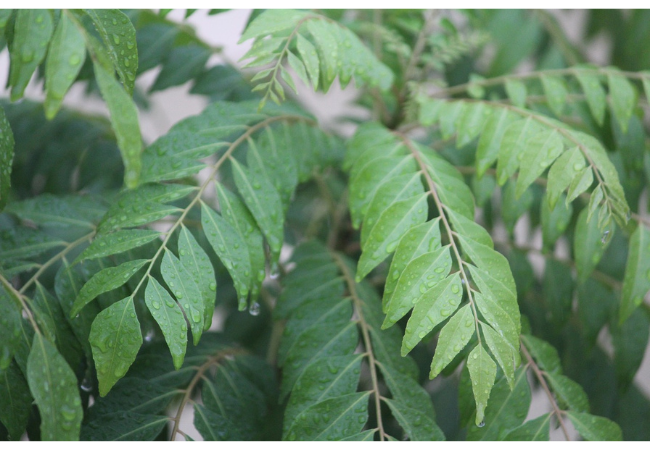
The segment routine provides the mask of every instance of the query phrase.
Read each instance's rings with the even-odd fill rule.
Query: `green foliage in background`
[[[650,17],[647,11],[585,11],[586,27],[578,43],[567,38],[557,17],[545,11],[503,10],[253,11],[238,42],[248,48],[239,65],[199,38],[190,22],[169,20],[168,11],[72,10],[0,10],[0,48],[8,52],[7,97],[0,102],[0,440],[65,440],[225,440],[548,440],[552,438],[595,440],[650,440],[650,398],[634,380],[648,346],[650,323],[650,201],[650,115]],[[186,84],[209,105],[197,115],[182,120],[153,142],[143,141],[138,116],[150,110],[149,94]],[[327,92],[336,84],[355,87],[354,114],[326,127],[300,100],[310,91]],[[80,84],[86,97],[102,97],[108,115],[91,115],[65,107],[66,94]],[[612,42],[605,65],[594,65],[588,55],[595,36]],[[546,398],[547,409],[531,415],[533,393]],[[158,72],[146,93],[138,77],[154,68]],[[43,92],[43,103],[23,99],[27,86]],[[186,428],[191,413],[195,430]]]

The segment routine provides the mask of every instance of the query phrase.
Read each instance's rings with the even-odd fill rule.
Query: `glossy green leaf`
[[[576,77],[583,91],[592,114],[596,121],[599,125],[603,125],[606,108],[606,102],[607,98],[599,77],[586,71],[576,71]]]
[[[34,338],[27,362],[27,381],[32,395],[39,410],[41,418],[41,439],[46,440],[78,440],[83,413],[75,374],[52,344],[37,333]]]
[[[482,131],[493,110],[482,103],[469,103],[463,110],[458,119],[457,126],[457,146],[461,147],[466,145],[473,141]]]
[[[507,79],[505,83],[505,89],[508,96],[511,102],[516,106],[520,108],[525,108],[526,106],[527,91],[526,86],[523,82],[516,79]]]
[[[89,229],[94,228],[93,223],[97,217],[96,215],[99,211],[99,217],[104,212],[103,210],[95,211],[89,211],[90,207],[87,203],[80,201],[82,197],[74,196],[57,196],[45,193],[33,198],[11,203],[7,206],[6,211],[15,214],[21,218],[32,221],[36,224],[46,226],[73,227]]]
[[[108,107],[112,126],[115,132],[125,168],[125,185],[129,188],[135,188],[139,183],[141,164],[142,143],[138,118],[137,108],[131,99],[111,74],[98,63],[94,63],[94,67],[96,79],[103,97]]]
[[[108,393],[117,381],[123,377],[134,361],[143,341],[139,323],[134,306],[132,297],[127,297],[115,303],[98,314],[92,324],[89,339],[91,345],[99,383],[99,392],[102,397]]]
[[[513,348],[512,344],[507,341],[505,337],[501,335],[488,325],[481,322],[480,327],[483,333],[487,346],[503,371],[504,374],[511,388],[514,388],[514,372],[516,368],[516,358],[517,349]],[[487,404],[487,399],[484,404]]]
[[[517,116],[512,113],[505,108],[502,108],[492,113],[486,123],[479,139],[477,149],[476,158],[477,176],[483,176],[488,168],[497,160],[501,147],[501,142],[505,132],[511,123],[515,121]]]
[[[194,406],[194,425],[205,441],[243,440],[243,437],[233,425],[232,422],[222,415],[212,411],[197,403]]]
[[[153,441],[162,431],[165,426],[169,421],[169,417],[144,414],[128,411],[106,413],[102,418],[101,422],[92,422],[84,426],[81,433],[81,439],[89,441]]]
[[[561,77],[545,75],[541,75],[541,80],[544,90],[547,102],[556,116],[560,117],[563,113],[568,93],[564,81]]]
[[[628,129],[630,119],[637,101],[637,94],[635,89],[625,76],[610,71],[608,74],[608,82],[610,94],[611,108],[613,114],[620,126],[623,132],[626,133]]]
[[[522,335],[522,341],[529,352],[541,369],[548,373],[561,373],[562,368],[557,350],[547,342],[530,335]]]
[[[489,396],[495,381],[497,366],[482,345],[477,345],[469,355],[467,364],[472,382],[472,385],[477,409],[475,422],[477,426],[483,422],[485,409],[488,403]]]
[[[194,276],[191,271],[195,268],[185,266],[171,251],[166,250],[161,263],[161,273],[165,282],[174,296],[178,301],[186,316],[190,324],[194,345],[198,343],[203,332],[204,324],[205,303],[199,287],[194,280]]]
[[[412,408],[398,401],[390,399],[382,400],[388,405],[393,415],[404,430],[409,440],[416,441],[437,441],[444,440],[444,435],[439,428],[431,418],[426,416],[421,411]]]
[[[107,234],[99,234],[88,247],[79,255],[75,261],[79,261],[100,258],[128,251],[129,250],[140,247],[154,240],[160,236],[160,232],[150,230],[133,229],[129,230],[122,230]]]
[[[53,27],[52,11],[43,9],[19,9],[16,14],[13,40],[10,50],[11,63],[8,84],[11,88],[11,100],[15,101],[23,97],[23,93],[35,70],[42,62],[47,51],[47,45],[52,35]]]
[[[75,300],[70,313],[70,317],[76,316],[84,306],[96,298],[100,294],[116,289],[124,284],[141,268],[150,260],[140,259],[138,260],[130,261],[122,264],[116,267],[110,267],[103,269],[94,275],[82,288]]]
[[[611,239],[604,239],[604,232],[609,231],[609,234],[613,234],[614,230],[601,230],[598,226],[596,217],[592,217],[590,221],[587,221],[588,209],[583,209],[578,217],[574,239],[574,251],[579,283],[584,283],[601,259]]]
[[[572,181],[580,171],[584,169],[586,164],[585,158],[579,148],[575,147],[565,152],[558,158],[549,171],[548,177],[547,190],[548,201],[551,208],[554,208],[562,192],[569,187]]]
[[[593,172],[591,167],[586,167],[579,172],[578,172],[571,182],[568,189],[567,193],[566,204],[570,203],[581,194],[591,187],[593,180]]]
[[[128,95],[132,96],[138,65],[138,49],[136,45],[136,30],[126,14],[117,9],[93,9],[91,10],[86,10],[101,38],[105,48],[122,83]]]
[[[583,412],[589,412],[589,402],[586,394],[583,389],[579,384],[567,377],[557,373],[549,373],[545,376],[548,380],[551,388],[555,393],[561,407],[572,411]]]
[[[185,226],[182,226],[178,242],[178,249],[181,263],[189,272],[200,291],[203,300],[204,322],[204,331],[206,331],[211,327],[216,300],[216,280],[214,270],[208,256],[193,236]]]
[[[395,203],[385,210],[371,231],[359,262],[356,277],[359,281],[363,278],[389,255],[394,252],[401,238],[410,228],[426,221],[427,213],[427,195],[423,194]]]
[[[297,42],[297,49],[300,55],[300,57],[310,78],[314,90],[317,90],[319,86],[319,62],[315,48],[309,40],[305,38],[302,34],[298,33],[296,38]]]
[[[0,370],[0,402],[3,406],[0,410],[0,421],[8,431],[10,440],[19,440],[22,436],[26,429],[33,400],[26,380],[20,370],[17,364],[12,362],[8,367]]]
[[[520,170],[517,180],[515,194],[519,198],[524,192],[560,155],[564,147],[560,133],[555,130],[552,131],[543,131],[530,137],[518,156],[521,157]]]
[[[650,289],[650,232],[643,224],[639,224],[630,239],[629,250],[624,277],[619,318],[619,323],[623,323],[642,302],[644,297]]]
[[[435,378],[453,359],[467,344],[475,332],[475,320],[469,304],[467,304],[458,310],[441,330],[436,349],[431,365],[431,371],[429,375],[431,379]]]
[[[248,26],[240,38],[239,44],[249,39],[267,35],[285,30],[294,27],[296,23],[305,17],[306,13],[301,11],[291,10],[268,10],[255,18]]]
[[[50,120],[54,118],[61,106],[65,95],[81,70],[86,56],[85,44],[82,33],[64,11],[61,15],[48,48],[48,55],[45,68],[45,87],[46,91],[45,108],[46,117]]]
[[[225,219],[202,202],[202,207],[201,220],[206,237],[214,250],[228,271],[233,280],[239,299],[238,301],[240,309],[245,309],[246,305],[246,299],[250,290],[251,261],[245,243],[242,239],[239,232],[228,223]]]
[[[11,178],[12,164],[14,156],[14,139],[9,122],[7,121],[4,110],[1,106],[0,108],[0,211],[2,211],[7,203],[10,191],[11,183]]]
[[[619,425],[606,418],[580,412],[568,411],[566,414],[582,437],[590,441],[618,441],[622,440],[622,433]]]
[[[148,283],[145,292],[145,299],[146,305],[162,331],[168,346],[174,362],[174,368],[179,369],[182,365],[186,351],[187,341],[187,325],[181,309],[163,286],[153,277],[149,277]]]
[[[497,170],[497,180],[499,185],[503,185],[516,171],[519,167],[521,161],[519,157],[527,146],[529,138],[544,130],[536,121],[530,117],[528,118],[516,121],[508,125],[503,134],[498,155]]]
[[[508,441],[550,441],[550,422],[551,416],[549,412],[535,419],[529,420],[522,425],[510,431],[503,440]]]

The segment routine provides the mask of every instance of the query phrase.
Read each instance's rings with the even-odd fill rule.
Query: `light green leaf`
[[[433,360],[432,360],[429,378],[433,379],[446,367],[465,346],[469,342],[475,331],[475,320],[470,305],[466,304],[453,315],[447,324],[441,330]]]
[[[522,425],[512,430],[505,436],[504,441],[549,441],[551,413],[547,413],[535,419],[529,420]]]
[[[155,278],[149,277],[148,283],[145,292],[145,299],[146,305],[162,331],[170,351],[174,363],[174,367],[178,370],[182,365],[186,350],[187,342],[187,327],[185,319],[180,308],[167,291]]]
[[[100,294],[116,289],[124,284],[142,267],[150,260],[140,259],[138,260],[130,261],[122,264],[116,267],[110,267],[103,269],[94,275],[82,288],[75,300],[70,313],[70,317],[75,317],[81,310],[84,306],[96,298]]]
[[[301,80],[307,85],[309,85],[309,81],[306,70],[305,66],[301,60],[292,52],[288,50],[287,55],[289,64],[296,73]],[[294,86],[294,90],[297,94],[297,91]]]
[[[551,198],[548,190],[544,196],[541,203],[541,219],[543,243],[545,248],[552,249],[554,245],[559,238],[565,231],[572,217],[573,211],[573,207],[571,203],[566,202],[563,194],[561,194],[560,201],[555,203],[554,209],[550,204]]]
[[[430,295],[440,295],[442,292],[435,291],[435,294],[428,292],[445,279],[451,270],[452,262],[449,245],[432,252],[426,253],[410,261],[402,273],[390,301],[386,307],[386,318],[381,328],[385,329],[391,326],[405,315],[411,308]],[[457,290],[457,286],[450,289]],[[423,314],[428,316],[428,311]]]
[[[532,206],[534,199],[533,194],[530,189],[524,191],[520,198],[516,196],[516,186],[514,180],[506,181],[506,185],[502,188],[501,213],[504,223],[509,234],[513,237],[515,227],[518,221]]]
[[[99,234],[90,245],[76,258],[75,262],[85,260],[101,258],[115,254],[121,253],[141,246],[156,239],[160,236],[160,232],[149,230],[134,229],[130,230],[122,230],[107,234]]]
[[[166,250],[161,263],[161,273],[165,282],[183,309],[188,320],[189,320],[193,338],[194,345],[197,345],[203,332],[204,324],[204,301],[199,286],[195,283],[194,278],[190,271],[193,268],[185,267],[177,257],[170,251]]]
[[[299,33],[297,35],[297,49],[311,80],[314,90],[317,90],[319,85],[319,62],[316,50],[312,43]]]
[[[601,84],[600,77],[591,73],[584,71],[576,71],[576,77],[580,84],[583,91],[592,114],[598,124],[602,126],[605,114],[607,96]]]
[[[250,23],[242,35],[238,43],[241,43],[249,39],[275,33],[295,27],[296,24],[308,14],[304,12],[293,10],[275,10],[271,9],[263,12]]]
[[[584,413],[572,411],[568,411],[566,414],[582,437],[589,441],[622,441],[622,432],[618,424],[606,418]]]
[[[547,373],[546,376],[554,393],[555,393],[561,408],[579,412],[589,412],[589,401],[586,394],[583,389],[579,384],[567,377],[558,373]]]
[[[62,12],[55,31],[49,46],[45,70],[45,81],[46,97],[44,106],[46,117],[50,120],[54,118],[61,106],[64,97],[68,90],[75,80],[84,62],[86,53],[83,35],[72,20],[68,16],[66,12]]]
[[[319,20],[310,20],[305,23],[307,29],[313,38],[318,52],[320,64],[320,84],[322,91],[326,93],[329,89],[335,78],[339,69],[339,65],[340,61],[339,56],[338,35],[337,30],[338,25],[328,26],[325,21]]]
[[[623,133],[627,132],[630,119],[637,101],[637,94],[635,89],[625,76],[618,74],[611,70],[608,74],[608,82],[610,94],[611,108],[613,114],[622,129]]]
[[[0,212],[2,211],[7,203],[9,197],[11,185],[11,175],[14,152],[14,137],[10,125],[5,116],[4,109],[0,106]]]
[[[568,187],[579,172],[585,168],[586,162],[582,153],[577,146],[563,153],[559,158],[558,158],[549,171],[548,177],[547,190],[548,201],[551,208],[554,208],[562,192]]]
[[[369,391],[345,395],[325,400],[311,407],[300,413],[287,433],[288,440],[305,440],[314,441],[335,439],[339,440],[356,434],[360,432],[368,420],[368,404]]]
[[[520,327],[519,314],[514,315],[506,308],[504,304],[493,297],[490,289],[483,289],[488,287],[487,282],[481,279],[481,284],[483,285],[482,291],[488,291],[485,295],[481,293],[474,292],[474,300],[478,309],[490,326],[496,330],[499,335],[503,336],[510,345],[518,348]],[[515,352],[515,365],[519,365],[519,352]],[[493,281],[489,280],[487,274],[483,274],[484,278],[493,283]],[[477,271],[472,271],[473,276],[480,273]]]
[[[593,180],[593,172],[591,167],[586,167],[579,172],[578,172],[571,182],[568,189],[567,194],[566,203],[569,204],[570,203],[581,194],[591,187]]]
[[[505,83],[505,89],[508,96],[512,104],[520,108],[526,108],[526,103],[527,91],[525,83],[519,80],[515,79],[507,79]]]
[[[242,166],[235,160],[231,158],[235,182],[246,204],[256,221],[269,244],[274,260],[278,259],[284,237],[283,222],[283,209],[279,194],[268,179],[261,177],[252,178],[249,170]]]
[[[486,122],[493,113],[493,109],[487,106],[483,103],[469,103],[462,111],[457,122],[457,146],[462,147],[473,141],[482,131]]]
[[[8,84],[11,88],[11,101],[15,101],[23,97],[23,93],[35,70],[44,59],[53,30],[52,11],[44,9],[18,9],[16,15],[13,40],[10,50],[10,71]]]
[[[578,279],[579,283],[584,283],[601,259],[606,249],[611,241],[611,239],[604,239],[604,232],[609,230],[601,230],[598,226],[596,217],[592,217],[591,221],[587,221],[588,212],[586,208],[579,213],[574,236],[574,249],[576,266],[578,274]],[[608,234],[613,234],[615,229],[611,229]]]
[[[402,236],[413,226],[425,222],[428,214],[427,199],[427,194],[422,194],[403,201],[396,202],[384,211],[370,233],[368,240],[360,258],[356,276],[358,282],[362,279],[389,255],[394,252]]]
[[[124,376],[135,359],[143,341],[139,323],[134,306],[132,297],[127,297],[115,303],[98,314],[92,324],[89,340],[92,347],[93,358],[95,362],[99,384],[99,392],[102,397],[108,393],[116,382]]]
[[[531,335],[522,335],[522,341],[540,368],[548,374],[555,373],[561,373],[562,368],[558,354],[556,349],[548,343]]]
[[[459,274],[453,274],[437,284],[420,297],[416,303],[406,328],[401,350],[402,356],[405,356],[411,350],[436,326],[445,320],[456,311],[461,301],[463,293]]]
[[[8,431],[9,439],[19,441],[26,429],[33,401],[27,382],[16,363],[12,362],[8,367],[0,370],[0,404],[2,404],[2,408],[0,408],[0,421]]]
[[[559,157],[563,150],[564,146],[561,136],[556,129],[551,131],[543,131],[530,137],[518,156],[521,157],[520,170],[517,180],[515,195],[520,198],[525,190]]]
[[[101,38],[106,50],[125,89],[129,96],[132,96],[138,65],[138,50],[136,44],[136,31],[128,16],[117,9],[93,9],[91,10],[86,10]]]
[[[511,389],[514,388],[514,375],[516,360],[515,354],[519,350],[512,347],[512,344],[507,341],[506,338],[498,333],[490,326],[480,322],[480,325],[487,345],[502,369]]]
[[[630,239],[628,256],[626,266],[621,299],[621,304],[619,316],[619,323],[622,324],[643,301],[643,299],[650,289],[650,232],[643,224],[639,224]]]
[[[505,132],[509,125],[516,120],[517,116],[505,108],[501,108],[497,111],[493,112],[488,119],[485,125],[478,142],[476,157],[477,176],[481,177],[485,174],[486,170],[496,161],[501,148],[501,142]]]
[[[382,302],[382,308],[385,313],[389,304],[398,282],[404,270],[410,261],[422,255],[427,252],[432,252],[439,248],[441,242],[440,238],[439,217],[423,224],[412,227],[401,239],[394,254],[389,271],[389,275],[386,280]]]
[[[449,139],[456,133],[456,129],[458,118],[462,116],[463,111],[469,104],[462,102],[446,102],[440,107],[439,120],[440,131],[444,140]]]
[[[564,110],[568,93],[563,78],[558,76],[542,75],[541,80],[548,104],[556,116],[560,117]]]
[[[214,312],[216,300],[216,280],[214,270],[208,256],[192,235],[187,228],[183,225],[179,236],[178,245],[178,249],[181,263],[189,272],[200,291],[203,300],[204,322],[204,331],[208,330],[212,323],[212,317]]]
[[[502,186],[516,171],[520,165],[520,160],[519,156],[523,154],[523,149],[527,148],[527,143],[530,138],[544,129],[532,118],[529,117],[528,118],[512,122],[505,130],[502,138],[498,155],[497,170],[497,183]]]
[[[228,223],[225,219],[202,202],[201,221],[205,235],[214,250],[219,257],[231,276],[237,293],[240,310],[246,308],[246,299],[250,290],[251,261],[245,243],[242,239],[239,232]]]
[[[477,426],[483,422],[485,409],[496,377],[496,365],[485,349],[481,345],[477,345],[469,355],[467,364],[472,382],[473,391],[476,403],[477,412],[475,421]]]
[[[27,377],[29,388],[39,410],[41,418],[41,439],[46,440],[56,440],[65,441],[78,440],[83,413],[75,374],[52,344],[45,339],[40,334],[36,332],[27,363]]]

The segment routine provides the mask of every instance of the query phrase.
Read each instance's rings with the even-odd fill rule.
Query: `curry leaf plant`
[[[7,85],[0,100],[0,440],[264,440],[429,441],[650,440],[647,354],[650,326],[649,110],[650,92],[650,17],[646,11],[580,10],[585,27],[566,36],[564,13],[539,10],[255,10],[248,13],[225,10],[20,10],[0,9],[0,51],[5,52]],[[149,139],[143,121],[164,116],[151,95],[165,97],[169,88],[183,89],[205,106]],[[231,20],[243,20],[237,62],[223,48],[206,41],[193,24],[207,22],[217,30]],[[587,47],[595,35],[608,42],[595,61]],[[331,114],[340,90],[346,90],[344,113]],[[104,112],[88,113],[84,101],[95,98]]]

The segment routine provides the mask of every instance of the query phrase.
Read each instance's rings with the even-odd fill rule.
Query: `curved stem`
[[[534,373],[552,405],[553,410],[561,427],[567,441],[571,441],[568,431],[562,417],[562,414],[553,395],[552,394],[541,371],[531,356],[524,344],[521,344],[521,349]]]
[[[410,140],[404,135],[397,133],[411,152],[420,168],[421,171],[425,178],[429,189],[428,193],[430,193],[438,210],[444,227],[447,234],[458,265],[461,277],[464,282],[470,305],[472,309],[474,318],[476,332],[479,344],[482,342],[479,330],[478,315],[473,297],[472,291],[469,280],[464,267],[464,262],[460,255],[460,252],[454,238],[455,234],[450,225],[445,212],[445,207],[441,201],[437,192],[436,186],[429,173],[426,165],[422,159],[419,151],[412,145]]]
[[[363,314],[362,307],[363,302],[357,293],[355,281],[347,266],[339,254],[332,251],[331,254],[342,274],[348,287],[348,290],[353,301],[355,311],[359,318],[358,322],[361,327],[364,344],[369,361],[369,367],[371,378],[373,394],[375,403],[377,425],[380,435],[380,441],[385,441],[386,437],[381,414],[381,399],[376,368],[377,362],[375,359],[369,332],[369,328]]]
[[[174,426],[171,433],[171,441],[175,441],[176,434],[180,433],[179,427],[182,414],[187,403],[191,400],[191,396],[198,382],[202,379],[205,372],[212,366],[217,364],[222,360],[227,357],[245,353],[247,352],[242,349],[227,349],[219,352],[212,357],[208,359],[205,363],[198,367],[196,374],[193,377],[188,386],[184,391],[185,392],[178,409],[176,415],[172,420],[174,421]]]
[[[0,273],[0,282],[6,289],[10,291],[10,295],[14,295],[21,305],[26,314],[28,319],[32,326],[35,332],[40,335],[41,333],[40,329],[37,324],[35,320],[32,312],[25,301],[26,299],[21,292],[17,291],[5,277]]]

